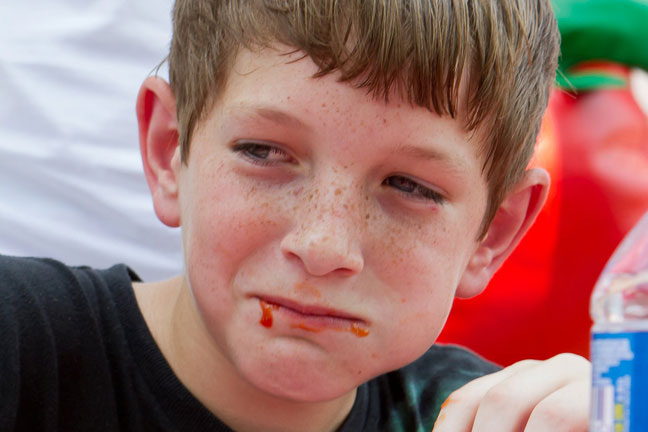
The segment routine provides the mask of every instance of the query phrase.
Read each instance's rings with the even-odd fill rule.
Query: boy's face
[[[215,347],[245,380],[264,391],[294,400],[315,401],[340,397],[372,377],[412,362],[430,347],[441,330],[462,275],[478,244],[476,239],[488,197],[477,141],[454,120],[442,118],[393,96],[388,104],[342,82],[333,74],[314,80],[315,66],[309,58],[266,50],[259,53],[242,52],[231,72],[225,92],[195,132],[187,165],[178,168],[180,207],[187,276],[198,311]]]

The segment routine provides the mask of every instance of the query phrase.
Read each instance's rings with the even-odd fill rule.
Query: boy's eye
[[[247,159],[256,164],[265,165],[286,162],[292,162],[293,158],[286,152],[275,146],[267,144],[255,142],[241,142],[234,145],[233,151],[242,155]]]
[[[398,175],[387,177],[383,182],[383,185],[397,189],[401,193],[411,198],[422,200],[431,200],[438,204],[442,204],[445,202],[445,198],[441,194],[418,183],[406,177]]]

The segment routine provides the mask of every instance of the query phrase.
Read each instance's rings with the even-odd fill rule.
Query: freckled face
[[[194,133],[188,165],[180,171],[180,202],[187,275],[198,312],[215,347],[244,380],[266,393],[301,401],[322,401],[344,396],[366,380],[414,361],[432,344],[443,326],[461,275],[477,245],[475,240],[486,204],[487,192],[476,147],[458,123],[392,97],[388,105],[330,76],[311,78],[316,69],[311,61],[266,50],[257,55],[243,50],[230,76],[225,93]]]

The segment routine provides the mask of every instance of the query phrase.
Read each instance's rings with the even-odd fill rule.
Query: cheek
[[[227,180],[230,176],[216,169],[213,175],[203,177],[200,183],[193,185],[191,199],[192,207],[184,209],[183,220],[183,241],[185,252],[185,265],[196,300],[200,303],[209,302],[216,309],[220,303],[224,307],[231,303],[233,282],[238,274],[245,268],[246,260],[252,259],[278,242],[281,213],[281,200],[269,199],[254,188],[238,181]]]
[[[374,271],[381,284],[387,287],[380,315],[385,322],[380,324],[395,330],[392,340],[395,344],[385,348],[392,357],[401,361],[410,361],[418,357],[433,343],[444,324],[452,304],[455,292],[463,270],[467,248],[460,246],[467,243],[459,232],[440,221],[436,224],[423,227],[416,225],[375,237],[383,239],[371,251]]]
[[[393,289],[399,300],[423,300],[429,298],[432,302],[437,297],[445,297],[453,295],[465,263],[468,248],[465,236],[461,234],[459,229],[439,218],[432,223],[424,224],[411,223],[403,227],[386,226],[376,227],[376,232],[371,233],[371,237],[377,239],[370,251],[371,255],[370,260],[374,262],[374,267],[382,281]]]

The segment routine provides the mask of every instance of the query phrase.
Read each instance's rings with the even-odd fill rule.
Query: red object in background
[[[535,224],[483,293],[474,299],[457,300],[438,342],[462,344],[503,366],[525,358],[545,359],[561,352],[572,352],[589,356],[589,300],[593,286],[606,262],[619,242],[648,208],[648,121],[627,87],[584,92],[576,96],[557,90],[552,96],[539,141],[538,156],[534,164],[547,168],[552,176],[552,185],[548,202]],[[616,73],[628,77],[629,69],[616,65],[607,65]]]

